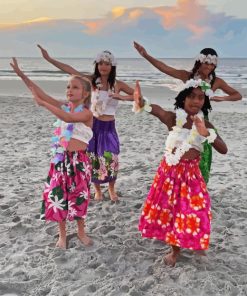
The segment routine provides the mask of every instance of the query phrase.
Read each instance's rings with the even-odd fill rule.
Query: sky
[[[90,57],[105,49],[111,50],[118,57],[138,57],[132,45],[134,39],[144,45],[147,50],[157,57],[194,57],[198,51],[205,47],[212,47],[216,49],[221,57],[247,57],[247,0],[154,0],[150,1],[140,0],[106,0],[102,1],[94,0],[0,0],[0,38],[1,42],[0,51],[0,57],[8,56],[39,56],[39,52],[36,47],[37,42],[46,47],[53,56],[66,57]]]

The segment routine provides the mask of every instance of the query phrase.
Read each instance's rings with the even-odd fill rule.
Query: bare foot
[[[64,249],[65,251],[66,247],[66,237],[64,238],[59,237],[58,242],[57,240],[56,246],[57,248]]]
[[[177,257],[173,255],[175,254],[172,253],[167,254],[164,258],[164,260],[165,264],[173,267],[175,266]]]
[[[94,200],[97,201],[102,201],[103,200],[103,196],[102,192],[97,192],[96,190]]]
[[[111,201],[115,202],[118,201],[118,196],[114,189],[112,189],[108,188],[108,190]]]
[[[90,246],[93,245],[93,242],[91,238],[86,235],[86,233],[81,233],[83,234],[78,234],[78,237],[81,242],[86,246]]]
[[[173,267],[175,266],[177,259],[179,256],[180,252],[180,248],[176,247],[177,246],[172,246],[172,251],[165,256],[164,259],[165,264]]]

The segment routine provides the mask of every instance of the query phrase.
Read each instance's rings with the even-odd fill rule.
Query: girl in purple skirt
[[[85,232],[84,228],[88,205],[90,198],[91,164],[86,151],[89,141],[92,137],[92,125],[93,117],[92,113],[88,108],[90,101],[90,83],[79,76],[72,76],[69,80],[67,87],[67,96],[68,102],[64,103],[49,96],[24,74],[20,69],[15,58],[11,64],[15,72],[23,81],[32,92],[35,100],[37,104],[43,107],[55,115],[58,119],[54,124],[55,128],[52,140],[52,158],[48,175],[43,195],[41,210],[41,220],[58,222],[59,228],[59,238],[56,246],[63,249],[66,249],[66,220],[72,221],[76,219],[78,228],[78,239],[85,245],[90,245],[92,242]]]
[[[88,151],[92,164],[92,182],[94,183],[95,191],[95,200],[103,200],[103,195],[101,189],[101,184],[108,183],[108,187],[109,195],[112,201],[117,201],[118,197],[115,188],[115,184],[119,168],[119,163],[118,156],[120,152],[119,145],[119,140],[115,126],[115,116],[119,100],[133,100],[133,89],[131,88],[125,83],[116,79],[116,59],[110,51],[104,51],[98,54],[95,60],[95,66],[94,73],[90,75],[79,72],[70,66],[62,63],[50,57],[47,51],[39,45],[38,45],[44,58],[49,62],[66,73],[80,75],[87,78],[92,83],[92,101],[91,110],[94,116],[93,129],[93,137],[89,144]],[[128,96],[123,96],[118,93],[123,92]]]
[[[144,237],[158,239],[172,246],[172,250],[164,259],[167,264],[174,266],[179,255],[181,248],[196,250],[205,250],[209,247],[211,215],[210,199],[205,182],[199,167],[200,157],[203,150],[203,143],[206,141],[211,144],[220,154],[227,154],[227,146],[215,130],[212,124],[204,119],[211,107],[208,95],[211,93],[210,85],[204,81],[192,79],[186,82],[184,90],[180,92],[176,98],[175,108],[175,112],[166,111],[157,105],[149,104],[142,99],[139,85],[137,81],[135,93],[135,111],[145,110],[158,118],[168,127],[169,133],[166,143],[164,156],[160,164],[147,197],[145,201],[139,223],[139,229]]]

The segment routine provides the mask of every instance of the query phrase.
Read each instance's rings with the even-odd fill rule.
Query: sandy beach
[[[0,159],[1,163],[0,220],[0,295],[10,296],[119,296],[124,295],[137,296],[148,295],[166,296],[217,295],[242,296],[247,295],[247,192],[246,148],[247,144],[246,129],[246,101],[226,103],[214,103],[210,119],[228,146],[229,151],[227,155],[221,155],[214,151],[211,178],[208,187],[211,197],[213,214],[211,243],[206,257],[184,250],[174,269],[163,264],[163,255],[170,248],[161,242],[142,238],[137,228],[143,202],[146,196],[163,153],[167,130],[157,119],[148,114],[133,115],[130,105],[121,105],[117,114],[117,128],[121,144],[120,171],[117,185],[120,201],[116,204],[111,202],[106,189],[104,202],[90,201],[86,224],[87,232],[94,242],[93,246],[85,247],[77,240],[75,223],[68,223],[68,247],[66,251],[54,248],[57,237],[57,226],[53,223],[44,223],[39,220],[41,195],[48,170],[50,139],[55,118],[45,110],[35,105],[24,88],[19,88],[20,83],[18,80],[9,97],[4,91],[0,97],[1,148]],[[163,104],[172,109],[174,92],[161,89],[145,89],[144,94],[160,102],[163,97],[170,98]],[[56,85],[61,91],[63,82]]]

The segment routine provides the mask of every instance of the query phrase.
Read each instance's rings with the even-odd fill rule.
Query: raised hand
[[[147,54],[147,53],[144,47],[136,42],[134,40],[134,46],[141,56],[145,57]]]
[[[42,56],[45,58],[43,59],[49,60],[50,58],[49,54],[48,54],[47,50],[45,50],[42,46],[38,44],[37,47],[41,50]]]
[[[133,96],[134,100],[135,108],[136,110],[140,110],[144,105],[144,102],[142,97],[141,90],[140,86],[139,81],[136,81],[136,83]]]
[[[14,56],[12,59],[12,63],[10,63],[10,65],[13,69],[16,74],[22,78],[24,74],[22,70],[20,69],[16,58]]]
[[[196,115],[192,116],[191,117],[191,118],[195,125],[199,134],[202,136],[206,137],[210,134],[209,133],[205,125],[205,122],[203,118],[201,119]]]

